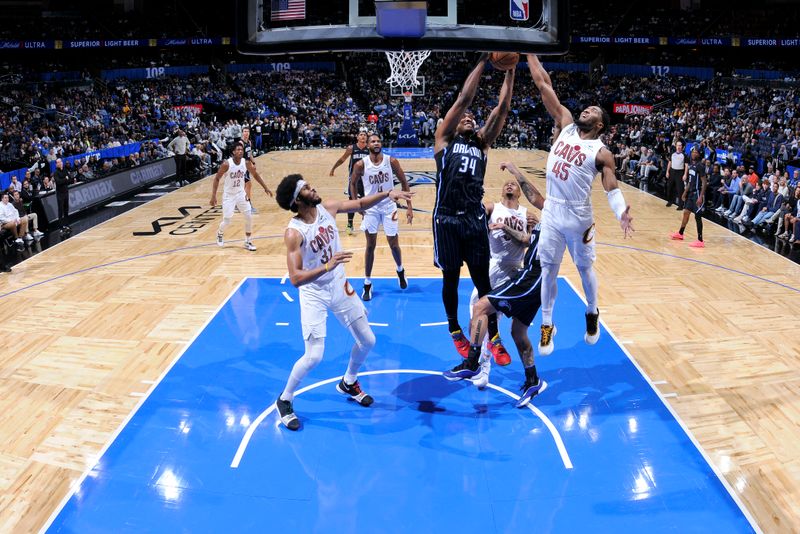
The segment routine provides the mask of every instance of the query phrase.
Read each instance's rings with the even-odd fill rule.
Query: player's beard
[[[318,197],[314,198],[299,198],[297,199],[297,203],[302,203],[309,207],[314,207],[318,205],[322,202],[321,197]]]
[[[374,154],[376,155],[381,153],[382,149],[382,147],[379,147],[375,148],[369,148],[370,153]]]
[[[508,192],[506,193],[505,194],[505,198],[508,200],[514,200],[514,193],[512,192]]]
[[[582,132],[587,133],[591,132],[593,129],[594,125],[584,121],[579,118],[575,122],[575,124]]]

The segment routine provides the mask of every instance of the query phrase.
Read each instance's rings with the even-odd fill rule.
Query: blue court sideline
[[[274,401],[302,347],[296,289],[278,279],[248,279],[199,335],[118,436],[50,526],[52,532],[410,532],[583,532],[753,532],[748,520],[681,427],[607,331],[593,348],[583,344],[583,304],[570,285],[561,279],[555,317],[559,330],[553,355],[536,359],[540,373],[550,387],[532,402],[534,410],[513,408],[523,373],[504,318],[500,326],[514,361],[506,368],[493,368],[491,388],[481,391],[465,383],[449,383],[436,373],[459,362],[444,325],[420,326],[443,321],[439,279],[411,279],[408,291],[400,292],[394,279],[375,279],[374,300],[367,304],[378,342],[363,371],[362,386],[377,399],[372,408],[363,408],[336,393],[334,379],[344,371],[351,343],[348,333],[331,317],[325,360],[311,373],[294,405],[304,427],[296,434],[278,426],[272,411],[243,444],[248,429]],[[466,278],[461,283],[461,307],[464,313],[471,285]],[[530,337],[538,339],[538,316]]]

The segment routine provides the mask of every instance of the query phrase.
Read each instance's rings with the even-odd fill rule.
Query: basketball
[[[493,67],[502,71],[506,71],[515,68],[519,60],[519,54],[510,52],[495,52],[490,55],[490,61]]]

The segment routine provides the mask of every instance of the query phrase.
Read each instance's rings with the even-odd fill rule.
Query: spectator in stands
[[[722,214],[729,218],[736,218],[743,207],[745,203],[745,199],[749,199],[753,193],[753,186],[745,176],[740,179],[738,189],[732,198],[729,208]],[[737,169],[734,173],[739,174]]]
[[[715,210],[719,205],[717,201],[719,200],[718,196],[720,188],[723,186],[723,178],[719,164],[714,163],[711,167],[708,177],[707,192],[706,190],[705,198],[710,202]]]
[[[778,191],[779,187],[777,183],[772,183],[772,184],[768,193],[766,201],[754,218],[753,217],[752,223],[754,227],[759,228],[762,224],[766,224],[769,219],[779,211],[784,202],[784,198]],[[764,183],[769,184],[769,180],[765,180]]]
[[[25,241],[29,241],[33,239],[38,240],[44,235],[38,228],[38,215],[34,212],[28,212],[28,208],[19,191],[15,191],[13,194],[13,199],[12,204],[17,211],[21,220],[26,219],[26,225],[29,231],[26,235]],[[30,228],[34,231],[30,233]]]
[[[16,175],[15,175],[11,177],[11,181],[8,189],[13,192],[14,191],[21,191],[22,187],[22,185],[18,180]]]
[[[779,235],[779,239],[790,239],[792,243],[795,241],[794,236],[795,224],[798,217],[800,217],[800,187],[794,189],[794,194],[784,206],[785,213],[783,217],[783,227],[785,228],[785,232]]]
[[[46,176],[42,184],[42,188],[40,190],[40,194],[44,194],[48,192],[55,191],[55,185],[54,183],[49,176]]]
[[[0,228],[10,231],[15,239],[15,243],[21,248],[24,244],[21,236],[27,236],[27,219],[21,219],[19,213],[9,201],[9,194],[3,191],[0,203]]]
[[[658,172],[658,160],[652,149],[646,149],[646,154],[639,162],[639,189],[647,193],[649,188],[648,185],[651,179],[651,174]]]

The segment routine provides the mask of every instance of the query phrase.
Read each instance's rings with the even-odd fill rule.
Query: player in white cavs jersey
[[[335,218],[336,214],[367,210],[385,199],[410,201],[413,193],[391,189],[355,200],[323,202],[318,193],[298,173],[285,177],[277,188],[276,199],[281,208],[297,214],[290,221],[284,236],[287,252],[287,264],[291,283],[299,289],[302,334],[305,345],[305,353],[294,365],[284,390],[276,401],[276,407],[284,425],[291,430],[297,430],[300,424],[293,410],[294,393],[301,381],[323,358],[328,309],[332,312],[343,326],[348,329],[355,339],[347,369],[337,388],[339,392],[350,397],[363,406],[369,406],[374,400],[362,390],[357,379],[358,370],[375,343],[375,337],[367,321],[365,307],[346,279],[343,264],[350,261],[353,252],[342,252]]]
[[[554,350],[553,338],[556,332],[552,317],[557,290],[557,278],[565,248],[569,249],[570,254],[580,274],[587,302],[585,342],[593,345],[599,338],[597,296],[597,281],[593,266],[595,258],[595,229],[591,200],[591,189],[594,178],[599,172],[611,208],[619,222],[626,238],[633,233],[630,205],[626,205],[616,179],[614,157],[598,137],[610,126],[610,117],[600,106],[591,106],[582,111],[577,122],[566,107],[562,106],[553,88],[549,77],[536,56],[528,54],[528,65],[533,79],[548,112],[554,119],[558,133],[547,160],[546,199],[542,216],[542,227],[538,253],[542,269],[542,321],[539,353],[546,356]]]
[[[503,230],[508,228],[523,235],[528,227],[528,209],[519,203],[521,191],[517,179],[512,177],[503,184],[501,201],[496,203],[484,202],[484,208],[488,217],[490,258],[489,275],[492,289],[497,288],[509,281],[522,266],[522,261],[528,245],[527,241],[520,242]],[[512,360],[501,341],[498,333],[487,344],[486,350],[493,355],[496,364],[503,366],[508,365]],[[481,358],[481,373],[471,381],[482,388],[488,380],[491,363],[485,350]],[[480,299],[476,287],[471,294],[470,309],[471,314],[475,304]],[[512,164],[503,163],[501,169]]]
[[[402,261],[402,257],[398,235],[398,215],[396,203],[387,198],[365,211],[361,227],[365,232],[366,243],[365,260],[365,278],[362,299],[368,302],[372,297],[372,287],[371,276],[374,260],[378,229],[382,226],[394,260],[401,290],[408,288]],[[403,191],[409,191],[409,187],[402,168],[398,160],[382,153],[381,136],[372,133],[368,139],[369,156],[358,161],[353,167],[350,183],[351,198],[357,198],[358,183],[363,184],[363,195],[367,196],[389,190],[394,188],[393,176],[397,176]],[[414,214],[410,200],[405,211],[408,224],[412,224]]]
[[[211,203],[212,208],[217,205],[217,193],[220,180],[223,179],[223,218],[217,233],[217,243],[220,247],[224,246],[223,234],[229,224],[236,208],[242,213],[245,219],[245,228],[246,238],[243,247],[251,252],[257,250],[251,241],[252,225],[252,218],[250,204],[247,200],[245,189],[245,178],[248,172],[263,187],[266,194],[272,197],[272,193],[261,178],[251,161],[243,158],[244,152],[244,147],[240,142],[233,146],[232,157],[222,163],[213,180]]]

